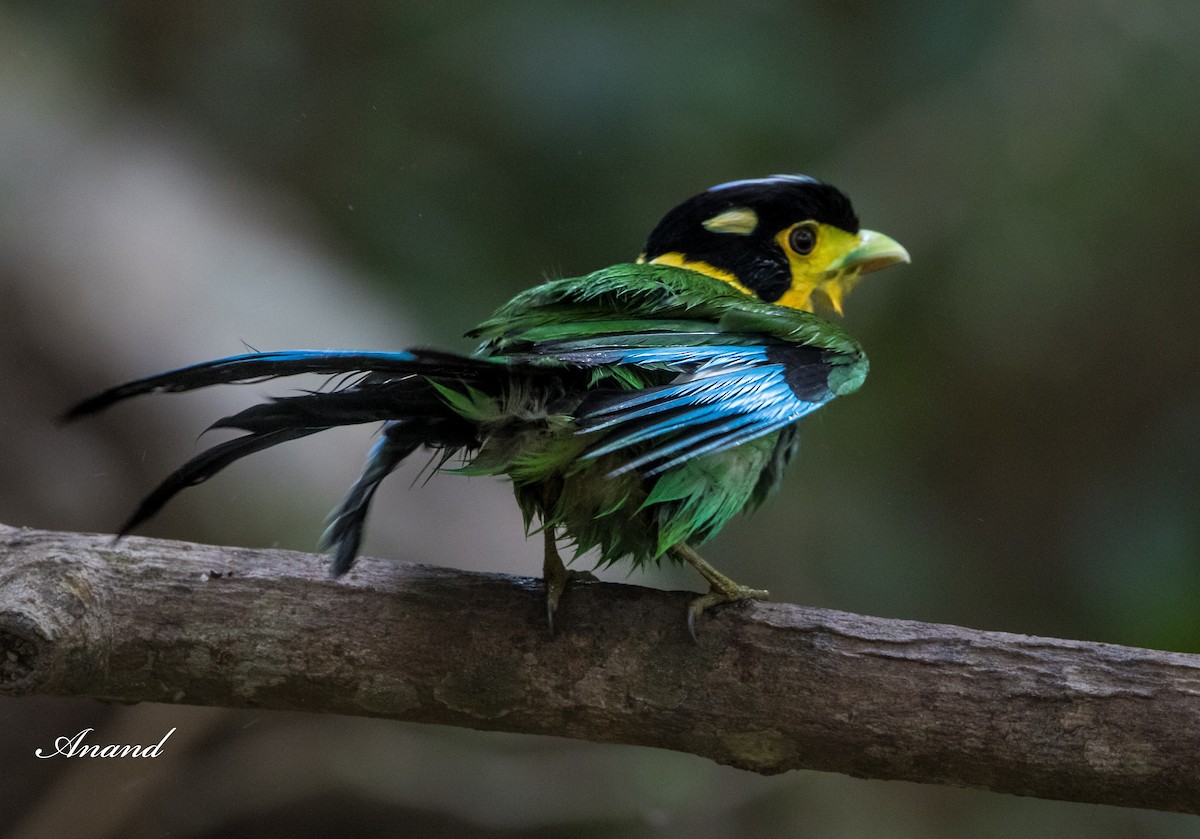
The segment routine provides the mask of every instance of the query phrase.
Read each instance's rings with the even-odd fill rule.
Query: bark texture
[[[555,637],[547,634],[541,581],[364,558],[342,581],[326,578],[326,557],[284,551],[225,548],[158,540],[37,531],[0,527],[0,694],[85,696],[124,702],[146,701],[342,713],[683,750],[764,774],[805,767],[857,776],[970,786],[1039,797],[1192,812],[1200,811],[1200,656],[875,618],[784,604],[758,603],[726,608],[704,618],[697,644],[687,634],[683,612],[691,594],[604,583],[573,585],[564,596]]]

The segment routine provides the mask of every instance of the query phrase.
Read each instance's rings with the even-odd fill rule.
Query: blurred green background
[[[728,527],[705,554],[741,582],[768,587],[777,599],[871,614],[1200,652],[1200,155],[1200,10],[1192,0],[868,4],[579,2],[407,3],[64,3],[0,3],[0,523],[109,532],[153,482],[198,448],[194,437],[213,419],[254,400],[247,388],[143,401],[66,430],[53,419],[69,402],[114,381],[254,347],[396,348],[415,343],[467,349],[459,335],[515,292],[547,276],[573,275],[634,256],[659,215],[682,198],[726,179],[802,171],[836,183],[853,197],[863,222],[904,242],[915,262],[868,279],[849,302],[846,324],[869,350],[873,371],[863,391],[807,420],[803,450],[775,504]],[[802,772],[765,779],[685,755],[352,719],[153,706],[116,709],[83,700],[0,700],[0,822],[22,835],[155,836],[292,835],[556,836],[1185,836],[1196,827],[1184,817]],[[224,544],[314,547],[325,513],[355,476],[370,436],[368,429],[319,437],[258,456],[183,497],[144,532]],[[381,493],[366,550],[374,555],[531,575],[541,566],[503,483],[442,477],[418,493],[400,476]],[[32,750],[88,726],[107,742],[147,741],[178,725],[174,751],[149,765],[89,766],[34,760]],[[630,582],[699,587],[686,573],[666,571]]]

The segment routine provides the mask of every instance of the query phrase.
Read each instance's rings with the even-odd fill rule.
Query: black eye
[[[798,226],[791,231],[789,238],[790,247],[799,255],[807,255],[812,252],[816,244],[817,236],[816,227],[806,224]]]

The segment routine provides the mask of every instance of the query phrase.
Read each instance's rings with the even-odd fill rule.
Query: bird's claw
[[[687,615],[687,625],[690,636],[694,642],[698,642],[696,631],[696,619],[706,611],[714,606],[748,600],[769,600],[769,594],[767,590],[752,588],[735,584],[720,586],[713,582],[708,593],[695,598],[689,603]]]

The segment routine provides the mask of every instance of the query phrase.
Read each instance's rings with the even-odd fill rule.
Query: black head
[[[844,258],[862,243],[859,221],[849,199],[835,187],[804,175],[778,175],[721,184],[690,198],[667,213],[649,235],[642,259],[648,262],[664,262],[719,276],[763,300],[809,309],[811,293],[820,281],[829,279],[829,271],[851,266]],[[889,240],[901,254],[904,250]],[[860,265],[854,269],[874,270]]]

